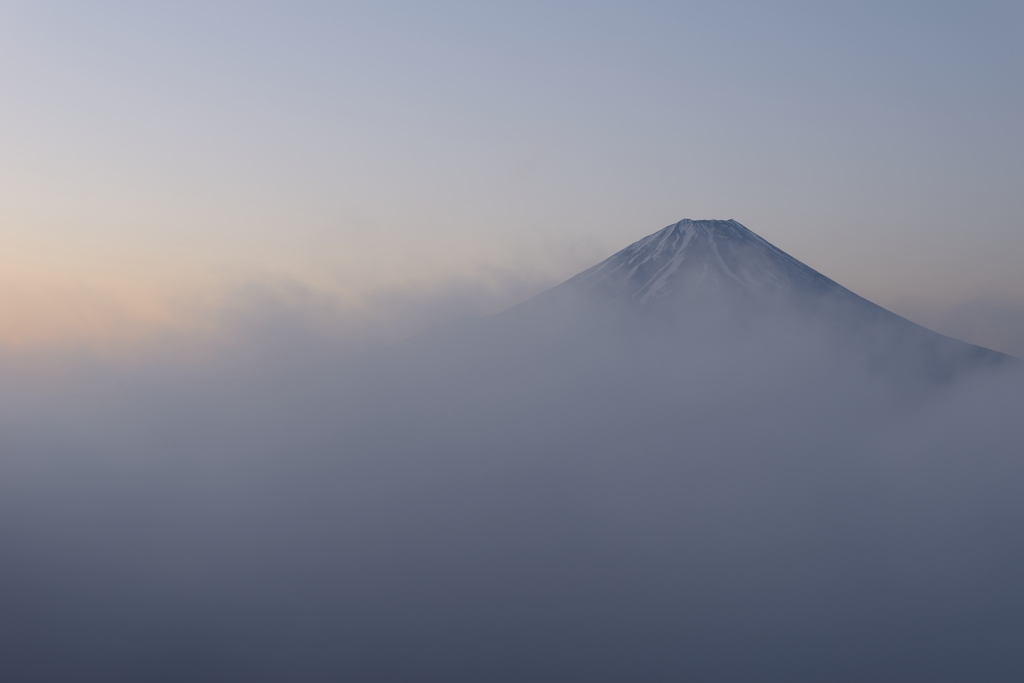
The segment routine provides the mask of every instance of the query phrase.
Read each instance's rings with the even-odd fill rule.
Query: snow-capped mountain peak
[[[645,305],[671,295],[698,296],[709,293],[729,293],[822,292],[850,293],[838,284],[780,250],[734,220],[698,220],[684,219],[634,243],[597,265],[577,275],[565,284],[576,291],[589,290],[599,294],[608,303],[628,303]]]
[[[558,286],[505,312],[501,317],[512,326],[550,325],[552,329],[584,325],[595,334],[606,334],[608,329],[625,330],[636,336],[661,336],[687,344],[695,332],[725,337],[738,334],[737,322],[798,330],[809,335],[825,335],[843,349],[869,357],[874,367],[900,368],[899,372],[918,372],[934,379],[949,379],[962,369],[1008,362],[1008,356],[946,337],[920,326],[861,297],[767,242],[735,220],[683,220],[645,237]],[[592,321],[616,321],[609,329]]]

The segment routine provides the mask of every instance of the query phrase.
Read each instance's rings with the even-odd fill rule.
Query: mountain
[[[787,325],[805,335],[818,335],[840,350],[866,359],[870,366],[886,372],[909,373],[941,381],[967,370],[1013,361],[1012,357],[928,330],[861,297],[779,249],[735,220],[696,220],[684,219],[636,242],[576,276],[502,315],[513,318],[547,317],[550,321],[604,318],[640,334],[674,335],[681,342],[694,338],[748,334],[767,325]]]

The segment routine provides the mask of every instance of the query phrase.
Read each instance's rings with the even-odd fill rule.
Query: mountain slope
[[[971,369],[1014,361],[1012,357],[938,334],[866,300],[764,240],[735,220],[694,220],[684,219],[636,242],[576,276],[499,316],[526,325],[560,326],[587,325],[596,335],[595,319],[633,335],[656,335],[685,346],[698,334],[702,339],[750,336],[753,329],[786,327],[799,336],[819,336],[842,354],[864,357],[870,366],[891,373],[916,375],[942,381]]]

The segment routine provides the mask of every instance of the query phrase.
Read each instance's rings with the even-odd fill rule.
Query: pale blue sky
[[[231,282],[278,277],[355,297],[382,287],[421,286],[498,271],[539,283],[562,279],[622,246],[679,218],[733,218],[863,295],[903,312],[947,310],[981,298],[1024,309],[1024,4],[1005,2],[756,3],[752,2],[339,3],[195,2],[7,2],[0,14],[0,326],[63,330],[62,316],[85,315],[93,326],[112,320],[164,320],[165,301],[206,297]],[[37,311],[53,310],[43,323],[26,319],[25,300]]]

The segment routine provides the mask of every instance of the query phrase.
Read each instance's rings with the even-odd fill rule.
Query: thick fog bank
[[[636,321],[547,311],[471,320],[443,327],[393,347],[348,352],[289,318],[286,331],[268,324],[200,359],[144,358],[128,366],[79,357],[48,373],[20,371],[8,361],[0,404],[0,630],[3,680],[400,680],[1017,681],[1024,672],[1024,540],[1024,374],[1017,363],[994,363],[941,379],[899,370],[837,341],[833,332],[795,316],[737,320],[703,311],[688,326],[639,328]]]

